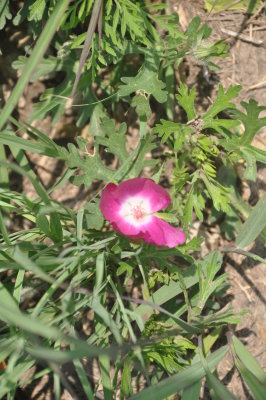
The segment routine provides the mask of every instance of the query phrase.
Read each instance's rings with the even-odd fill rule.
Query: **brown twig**
[[[266,25],[262,26],[254,27],[253,26],[252,31],[261,31],[266,30]]]
[[[102,2],[99,14],[98,21],[98,26],[99,42],[99,52],[101,49],[101,45],[102,31],[102,27],[103,11],[103,2]]]
[[[266,76],[264,76],[263,80],[259,82],[258,83],[251,86],[247,89],[248,91],[259,88],[264,87],[266,84]]]
[[[254,45],[259,46],[263,44],[263,40],[259,40],[249,39],[251,38],[247,36],[237,32],[229,30],[223,28],[222,27],[221,32],[226,34],[229,36],[239,39],[248,43],[250,43]]]
[[[74,96],[76,91],[83,67],[86,61],[87,56],[88,54],[92,39],[94,33],[96,28],[102,6],[102,0],[95,0],[90,21],[88,28],[86,37],[83,49],[81,54],[79,66],[77,74],[74,83],[71,95],[72,100]]]

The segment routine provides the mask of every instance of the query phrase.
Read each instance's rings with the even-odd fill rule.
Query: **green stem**
[[[146,136],[147,130],[147,119],[140,119],[140,140]]]
[[[150,296],[148,287],[146,279],[145,274],[143,267],[141,263],[138,255],[136,255],[136,258],[139,268],[141,274],[143,279],[143,285],[142,292],[144,300],[150,299],[149,298]]]

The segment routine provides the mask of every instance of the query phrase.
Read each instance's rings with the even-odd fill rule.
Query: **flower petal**
[[[120,183],[114,193],[115,199],[121,204],[127,199],[131,197],[138,196],[142,197],[149,201],[151,213],[156,212],[167,207],[171,204],[171,200],[169,195],[167,191],[163,188],[157,184],[151,179],[145,178],[134,178]]]
[[[149,225],[145,231],[143,230],[140,235],[145,242],[159,246],[166,246],[172,248],[176,246],[181,245],[185,242],[185,233],[181,230],[175,228],[166,222],[154,216],[149,224]]]
[[[114,194],[117,188],[116,184],[110,183],[105,187],[103,191],[100,202],[99,206],[104,218],[111,222],[115,221],[119,216],[119,211],[121,207],[119,203],[115,200]]]
[[[115,222],[112,222],[112,225],[114,229],[115,230],[120,233],[121,233],[126,236],[133,238],[140,237],[140,234],[141,228],[127,222],[123,217],[118,217]]]
[[[112,183],[107,185],[102,194],[100,202],[100,208],[103,215],[112,225],[116,231],[134,240],[140,238],[148,243],[160,246],[165,246],[172,248],[185,242],[185,233],[182,231],[173,227],[166,222],[152,215],[152,213],[156,212],[170,205],[171,201],[170,197],[167,191],[155,183],[153,180],[145,178],[135,178],[122,182],[118,186]],[[128,201],[129,207],[129,215],[134,204],[139,199],[143,202],[141,206],[149,210],[145,220],[139,221],[131,220],[127,214],[122,212]],[[141,200],[146,200],[146,206],[144,207],[145,203]]]

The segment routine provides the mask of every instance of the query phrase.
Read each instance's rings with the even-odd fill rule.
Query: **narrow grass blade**
[[[183,393],[182,394],[181,400],[198,400],[200,395],[200,391],[202,384],[202,379],[199,380],[190,386],[184,389]]]
[[[236,240],[236,245],[239,247],[245,247],[249,245],[253,241],[257,238],[266,225],[266,194],[264,194],[251,212],[247,220],[242,227],[240,232]]]
[[[80,241],[82,240],[82,235],[83,223],[84,209],[82,208],[78,210],[76,221],[76,230],[77,240]]]
[[[5,225],[3,216],[1,212],[1,209],[0,211],[0,230],[2,234],[4,240],[7,245],[10,245],[11,243],[11,241],[8,235],[8,233]]]
[[[4,166],[0,166],[0,187],[4,188],[8,188],[9,184],[9,180],[7,168]],[[6,155],[4,146],[1,143],[0,145],[0,160],[6,160]]]
[[[210,390],[212,399],[215,400],[237,400],[216,377],[215,375],[211,373],[210,368],[206,359],[204,358],[202,349],[200,347],[199,350],[199,354],[202,366],[204,368],[208,385]]]
[[[240,341],[236,336],[232,336],[232,341],[236,354],[246,367],[247,368],[251,371],[260,382],[266,384],[266,374],[257,361]]]
[[[46,191],[42,185],[38,182],[36,178],[33,178],[32,174],[29,173],[19,166],[13,163],[0,161],[0,167],[1,165],[1,164],[11,169],[15,172],[23,176],[23,175],[28,177],[27,178],[30,180],[34,187],[36,191],[45,204],[50,204],[50,201],[51,203],[49,196],[48,196]]]
[[[21,296],[21,291],[24,279],[25,271],[23,270],[19,270],[17,274],[17,276],[14,287],[13,293],[13,297],[17,302],[18,306],[19,305]]]
[[[69,3],[69,0],[59,0],[56,5],[39,38],[29,59],[27,64],[24,69],[22,74],[11,94],[0,115],[0,131],[4,125],[12,112],[18,101],[34,70],[43,56],[48,46],[52,39],[54,34],[58,28],[62,17]]]
[[[77,374],[82,385],[83,389],[86,394],[88,398],[88,400],[94,400],[94,398],[95,398],[91,389],[90,384],[88,380],[82,364],[79,360],[77,360],[77,359],[73,361]]]
[[[3,285],[0,280],[0,302],[1,306],[0,313],[2,308],[4,309],[7,304],[9,308],[9,309],[15,313],[16,313],[19,311],[18,306],[16,302],[4,285]]]
[[[107,400],[113,400],[113,393],[111,380],[110,375],[110,362],[109,358],[103,355],[99,357],[100,368],[101,372],[102,383],[104,392],[104,399]]]
[[[210,371],[206,370],[206,376],[208,385],[211,392],[211,394],[213,389],[212,399],[223,400],[237,400],[235,396],[229,392],[226,388]]]
[[[235,252],[233,253],[241,254],[248,257],[252,258],[252,259],[261,263],[266,264],[266,259],[263,258],[258,255],[255,254],[236,247],[225,247],[220,250],[223,252]]]
[[[13,336],[9,338],[5,338],[1,340],[0,341],[0,362],[1,362],[7,358],[16,348],[16,338],[17,337]]]
[[[31,272],[35,274],[45,281],[49,283],[53,283],[55,281],[47,274],[36,264],[24,253],[22,252],[18,246],[15,246],[12,252],[12,257],[17,263],[19,265],[24,269]]]
[[[12,387],[16,388],[20,379],[25,373],[27,371],[33,366],[34,362],[34,360],[30,360],[26,360],[21,362],[15,366],[14,367],[11,371],[5,370],[5,373],[1,376],[0,387],[0,398],[3,399],[5,395],[9,393],[10,391],[10,387]]]
[[[54,371],[53,378],[54,382],[54,386],[55,400],[60,400],[61,398],[61,389],[60,378]]]
[[[243,364],[241,360],[236,357],[235,359],[235,363],[237,368],[244,380],[246,382],[254,396],[254,400],[265,400],[266,386],[265,382],[263,383],[257,379],[253,373]]]
[[[55,157],[59,154],[52,148],[49,148],[47,145],[30,140],[24,139],[11,134],[8,132],[3,131],[0,135],[0,143],[1,143],[10,147],[11,148],[14,146],[21,149],[29,152],[38,153],[49,156],[54,157]]]
[[[32,317],[37,317],[43,308],[58,288],[65,280],[69,278],[69,277],[73,272],[77,266],[76,262],[70,264],[65,272],[59,276],[59,277],[48,289],[43,295],[38,302],[34,308],[33,312],[32,313]]]

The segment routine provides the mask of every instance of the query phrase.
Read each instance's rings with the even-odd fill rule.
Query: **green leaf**
[[[164,89],[165,85],[162,81],[158,79],[158,73],[157,66],[159,61],[158,56],[154,55],[146,54],[144,63],[135,77],[122,77],[121,80],[126,85],[120,85],[118,89],[118,95],[121,97],[125,97],[137,91],[141,91],[147,96],[153,95],[156,100],[160,103],[166,102],[167,98],[167,93]]]
[[[240,373],[244,380],[246,382],[254,396],[255,400],[265,400],[266,384],[265,379],[263,382],[259,381],[246,365],[240,360],[236,357],[235,360],[235,364]]]
[[[182,291],[181,286],[180,288],[180,283],[175,281],[171,280],[168,285],[164,285],[153,293],[151,297],[146,300],[157,305],[162,305],[174,297],[178,296]],[[186,268],[183,273],[183,278],[185,285],[187,289],[195,285],[198,281],[197,273],[197,269],[195,265]],[[151,306],[145,304],[141,304],[135,311],[135,313],[141,316],[149,316],[154,312]],[[156,254],[156,259],[159,260],[160,254]]]
[[[162,143],[166,143],[168,139],[172,134],[176,134],[180,133],[181,129],[181,124],[172,121],[161,119],[160,122],[162,123],[156,125],[151,132],[156,133],[162,138]]]
[[[12,368],[6,368],[4,372],[1,376],[0,397],[1,398],[6,398],[5,394],[9,397],[11,390],[11,388],[16,388],[18,382],[25,374],[34,364],[34,360],[26,358],[18,363],[17,365],[12,366]],[[16,349],[15,353],[18,357],[18,350]]]
[[[158,213],[153,213],[153,215],[154,215],[161,219],[170,223],[178,223],[178,221],[177,217],[176,217],[172,214],[171,213],[157,212]]]
[[[158,79],[158,74],[152,71],[151,71],[144,67],[138,74],[135,78],[126,77],[122,77],[121,80],[126,85],[120,85],[118,90],[118,94],[120,97],[124,97],[136,92],[138,90],[143,91],[147,95],[153,95],[158,102],[162,103],[166,102],[167,98],[167,92],[163,90],[165,86],[163,82]]]
[[[102,104],[97,104],[94,108],[91,114],[90,122],[88,131],[89,135],[94,136],[106,136],[106,133],[105,128],[110,125],[108,124],[110,123],[113,129],[113,123],[114,121],[109,118]]]
[[[266,265],[266,259],[261,257],[258,255],[248,251],[246,251],[240,248],[236,247],[226,247],[222,249],[224,250],[223,251],[229,252],[233,252],[239,254],[241,254],[247,257],[249,257],[256,261],[257,261]]]
[[[266,126],[266,117],[258,118],[260,113],[266,110],[266,106],[258,106],[258,102],[254,99],[250,99],[248,104],[242,100],[241,104],[247,113],[244,113],[239,110],[232,110],[231,114],[236,118],[240,120],[244,125],[244,132],[239,141],[240,146],[250,145],[255,135],[262,127]]]
[[[132,101],[131,106],[136,108],[136,111],[138,115],[140,118],[141,119],[145,118],[148,119],[151,115],[152,114],[149,102],[149,100],[144,94],[138,93],[140,94],[135,95]]]
[[[1,307],[3,307],[4,308],[7,304],[11,311],[15,313],[19,312],[18,304],[17,304],[15,300],[0,280],[0,299]]]
[[[102,227],[104,222],[104,219],[99,207],[99,201],[95,199],[95,203],[90,202],[85,205],[84,207],[85,215],[87,226],[88,229],[92,229],[101,230]]]
[[[221,400],[237,400],[237,399],[234,395],[230,393],[226,387],[216,378],[216,376],[206,369],[205,371],[206,373],[207,382],[210,390],[212,399]]]
[[[27,140],[16,136],[9,131],[2,131],[0,134],[0,143],[7,145],[12,149],[12,145],[13,146],[22,150],[25,150],[31,152],[38,153],[49,156],[53,157],[57,157],[57,153],[55,147],[52,147],[47,144],[41,143],[41,141],[37,142],[36,142],[32,140]]]
[[[116,271],[116,275],[119,276],[123,274],[125,272],[127,272],[127,276],[130,277],[132,276],[133,270],[133,266],[132,266],[125,262],[121,261],[119,264],[119,266],[117,270]]]
[[[82,387],[88,398],[88,400],[94,400],[95,397],[94,397],[90,384],[87,374],[84,369],[84,365],[82,364],[80,360],[77,359],[73,361],[77,374],[82,385]],[[74,346],[72,346],[72,349],[74,349]]]
[[[239,126],[240,122],[235,120],[225,119],[218,118],[216,119],[208,119],[205,121],[204,122],[202,129],[212,129],[218,132],[222,135],[225,136],[225,135],[224,131],[227,130],[227,131],[238,126]],[[227,139],[227,134],[226,137]]]
[[[197,44],[194,46],[192,52],[195,58],[204,63],[211,71],[215,71],[219,70],[219,66],[218,66],[209,60],[214,57],[219,57],[223,58],[228,56],[228,51],[229,47],[228,45],[224,43],[224,40],[220,40],[213,43],[213,42],[206,41],[202,40],[198,40]]]
[[[173,150],[177,153],[182,147],[184,143],[186,135],[190,134],[191,133],[191,129],[189,126],[178,123],[171,121],[162,119],[160,120],[161,124],[156,124],[156,125],[152,130],[153,133],[157,133],[162,139],[162,143],[168,143],[169,146],[173,147]],[[174,143],[174,145],[172,145],[172,140]]]
[[[202,385],[202,379],[199,380],[188,387],[184,389],[182,395],[181,400],[198,400],[200,397],[200,392]]]
[[[86,154],[82,156],[78,150],[71,142],[68,146],[68,149],[63,148],[59,148],[59,158],[65,161],[69,168],[80,168],[83,173],[82,175],[77,175],[72,177],[71,182],[76,185],[84,184],[85,186],[89,187],[94,179],[103,180],[105,179],[110,181],[112,180],[113,172],[111,169],[103,165],[100,158],[99,153],[97,148],[93,156]]]
[[[29,8],[30,14],[29,12],[28,20],[30,21],[35,20],[33,21],[38,21],[42,20],[44,12],[46,8],[46,1],[44,0],[35,0],[35,1]]]
[[[53,283],[53,278],[45,272],[32,260],[30,259],[26,253],[21,250],[18,246],[14,246],[11,253],[12,257],[16,263],[27,271],[31,272],[31,273],[35,274],[45,281],[49,283]]]
[[[131,370],[131,361],[130,357],[127,357],[123,365],[123,369],[121,381],[121,398],[128,398],[128,396],[133,395],[132,381]]]
[[[255,357],[253,357],[249,351],[247,349],[236,336],[232,336],[232,341],[234,348],[234,349],[237,355],[242,362],[254,375],[261,383],[266,384],[266,375],[264,371],[260,365],[259,364]]]
[[[242,248],[247,246],[255,240],[260,234],[266,225],[266,195],[264,194],[253,209],[250,214],[248,218],[242,227],[238,236],[236,240],[236,245]]]
[[[51,238],[55,244],[61,244],[62,242],[63,236],[63,232],[61,224],[61,222],[59,214],[55,212],[51,212],[50,215],[50,220]]]
[[[211,398],[215,400],[222,400],[226,399],[231,400],[237,400],[216,377],[215,375],[211,373],[209,366],[206,359],[204,357],[203,352],[201,348],[199,348],[199,354],[202,365],[205,371],[206,375],[207,382],[210,390]]]
[[[198,362],[180,372],[170,377],[163,380],[157,384],[151,386],[136,394],[129,398],[129,400],[145,400],[149,399],[158,400],[162,400],[175,393],[178,393],[182,390],[190,386],[200,379],[204,377],[205,373],[202,363]],[[228,346],[224,346],[209,356],[207,356],[206,360],[211,371],[223,358],[224,358],[228,350]]]
[[[226,212],[230,212],[229,200],[228,195],[231,191],[230,189],[226,188],[221,185],[214,179],[204,174],[201,174],[201,177],[206,186],[207,190],[212,199],[213,203],[214,206],[217,211],[222,210]]]
[[[234,103],[230,102],[230,100],[237,97],[241,88],[241,86],[230,86],[227,91],[228,92],[224,92],[222,85],[219,85],[218,94],[216,99],[213,104],[205,114],[203,117],[204,122],[215,117],[217,114],[224,110],[234,108],[236,107]]]
[[[0,30],[1,30],[5,27],[6,21],[6,20],[10,20],[12,18],[12,14],[10,13],[9,6],[9,0],[2,0],[0,4]]]
[[[216,274],[220,270],[222,263],[222,258],[217,252],[211,253],[211,257],[206,257],[198,262],[199,285],[200,291],[199,296],[199,300],[197,306],[200,312],[202,311],[208,299],[214,291],[218,289],[222,285],[225,280],[227,276],[223,274],[214,279]]]
[[[266,151],[263,150],[250,145],[243,147],[241,151],[246,150],[255,157],[256,160],[262,162],[262,163],[266,163]]]
[[[29,7],[32,5],[33,1],[34,0],[25,0],[23,3],[22,9],[21,7],[17,13],[17,14],[13,20],[13,24],[16,26],[21,24],[29,15]]]
[[[15,350],[17,346],[16,342],[17,340],[16,336],[13,336],[9,338],[5,338],[1,340],[0,341],[0,362],[1,362],[8,358],[9,355]],[[1,298],[2,285],[0,282],[0,296]],[[8,294],[10,293],[6,291],[4,294]],[[0,392],[1,394],[1,390]]]
[[[52,56],[48,56],[44,58],[39,62],[38,67],[33,73],[30,78],[30,82],[34,82],[41,78],[47,77],[52,73],[61,71],[67,73],[72,69],[73,73],[73,67],[74,61],[72,53],[69,57],[65,58],[60,58]],[[12,63],[12,67],[17,70],[21,72],[24,70],[28,60],[26,56],[19,56],[17,60]],[[62,98],[60,101],[62,102]]]
[[[254,155],[252,153],[245,149],[240,149],[241,153],[246,162],[246,167],[245,171],[244,176],[247,180],[250,180],[254,182],[256,181],[257,174],[256,159]]]
[[[97,136],[95,140],[97,144],[100,144],[106,148],[106,152],[113,154],[117,156],[121,163],[125,162],[128,158],[128,153],[126,147],[126,139],[127,125],[123,122],[116,131],[116,125],[115,120],[105,117],[102,121],[101,128],[103,131],[105,137],[101,136]]]
[[[196,113],[194,108],[194,104],[196,95],[196,91],[194,86],[188,93],[188,89],[187,85],[186,85],[181,82],[178,90],[179,94],[176,95],[176,98],[179,104],[185,111],[187,115],[188,121],[190,121],[196,117]]]
[[[103,355],[99,357],[99,362],[101,374],[102,384],[103,385],[104,397],[105,400],[111,400],[114,398],[113,395],[113,390],[110,375],[110,361],[109,357]]]
[[[184,208],[183,217],[183,221],[184,229],[188,229],[189,225],[192,223],[193,215],[193,205],[194,187],[192,186],[190,191]]]
[[[86,140],[82,138],[77,139],[79,147],[81,151],[78,150],[74,144],[68,143],[68,149],[58,146],[58,157],[66,162],[69,168],[73,168],[80,169],[81,173],[72,177],[71,182],[76,185],[81,185],[90,186],[94,180],[103,180],[113,182],[132,177],[138,176],[145,166],[153,166],[157,164],[157,160],[143,160],[147,153],[157,146],[153,142],[153,135],[148,135],[144,138],[140,140],[136,148],[129,154],[127,150],[126,135],[126,124],[121,124],[116,132],[114,120],[107,118],[103,121],[105,128],[104,132],[106,137],[99,136],[95,137],[94,155],[92,155],[86,151]],[[99,145],[104,146],[106,153],[110,153],[116,155],[120,161],[120,167],[116,170],[109,168],[102,162],[100,154]]]
[[[23,270],[19,270],[17,275],[14,287],[13,294],[13,298],[16,300],[17,304],[20,304],[21,294],[25,273],[25,271]]]
[[[248,13],[254,13],[259,7],[261,3],[261,0],[252,0],[254,1],[246,0],[241,0],[237,1],[233,0],[204,0],[204,5],[205,9],[209,12],[218,12],[224,10],[239,10],[244,11]]]

